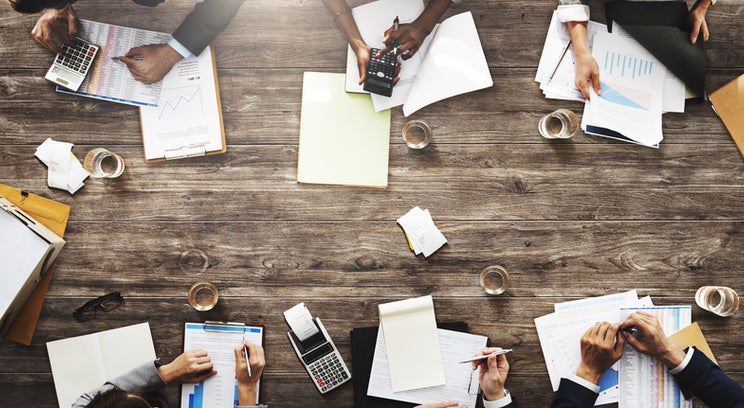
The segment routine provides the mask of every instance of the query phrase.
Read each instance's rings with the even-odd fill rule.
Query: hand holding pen
[[[238,383],[238,393],[239,405],[255,405],[258,391],[257,384],[262,374],[265,364],[264,350],[261,346],[256,344],[245,341],[244,343],[234,348],[235,362],[235,373]]]
[[[404,24],[400,24],[400,20],[397,16],[391,27],[385,31],[383,41],[386,46],[380,54],[395,51],[396,55],[400,55],[402,59],[406,60],[412,57],[420,48],[429,32],[429,31],[420,26],[415,22]]]
[[[504,397],[505,383],[509,369],[509,364],[505,354],[512,350],[491,347],[487,347],[482,350],[480,354],[486,358],[473,361],[473,369],[479,369],[479,380],[481,388],[487,400],[491,401],[499,399]]]

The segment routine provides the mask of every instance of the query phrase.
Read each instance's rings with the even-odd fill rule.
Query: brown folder
[[[744,75],[742,75],[710,94],[709,98],[714,110],[721,119],[734,140],[742,155],[744,155],[744,115],[741,113],[744,112]]]
[[[70,213],[70,207],[64,204],[0,184],[0,194],[16,206],[61,237],[64,233]],[[29,346],[33,337],[43,303],[53,273],[54,265],[52,265],[39,283],[37,287],[5,335],[4,338]]]

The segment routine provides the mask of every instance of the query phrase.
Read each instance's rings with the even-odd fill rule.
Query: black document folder
[[[669,70],[683,82],[689,90],[701,99],[705,97],[705,55],[702,34],[695,44],[691,44],[690,37],[691,28],[688,18],[688,10],[685,1],[640,2],[619,0],[605,2],[605,9],[608,25],[608,30],[612,33],[612,21],[618,23],[637,41],[653,55]]]
[[[370,377],[379,326],[372,327],[355,328],[351,330],[350,336],[354,394],[354,408],[409,408],[418,404],[415,404],[367,396],[367,390]],[[446,329],[456,331],[467,332],[467,324],[463,322],[452,322],[448,323],[437,323],[438,328]]]

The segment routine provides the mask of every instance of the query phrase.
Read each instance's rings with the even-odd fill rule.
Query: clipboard
[[[180,408],[189,408],[205,406],[220,408],[233,408],[237,403],[237,382],[235,378],[235,364],[233,348],[243,343],[243,339],[262,346],[264,337],[264,327],[232,322],[207,321],[203,322],[184,322],[184,350],[196,348],[204,349],[209,354],[217,374],[205,380],[195,384],[182,383]],[[256,405],[260,394],[260,380],[257,384]]]
[[[163,161],[225,153],[227,148],[223,120],[219,87],[214,49],[210,46],[198,56],[183,60],[176,64],[164,78],[160,99],[157,107],[140,107],[140,120],[145,159],[147,163],[163,162]],[[164,143],[159,138],[176,140],[187,139],[186,144],[152,147],[157,143]],[[204,140],[196,140],[187,134],[193,132],[197,132],[207,128]],[[219,146],[208,146],[215,143],[214,131],[219,131]],[[196,120],[188,120],[200,117],[204,118],[203,123]],[[169,133],[159,133],[164,129]],[[184,126],[187,121],[190,126]]]

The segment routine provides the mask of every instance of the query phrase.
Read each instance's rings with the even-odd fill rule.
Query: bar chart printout
[[[626,343],[623,355],[619,362],[619,377],[620,395],[619,408],[640,407],[671,408],[692,408],[692,400],[686,400],[667,368],[657,359],[639,352]],[[691,306],[665,306],[646,308],[620,308],[621,320],[625,318],[635,311],[643,311],[654,315],[658,318],[664,332],[667,336],[691,324]]]

